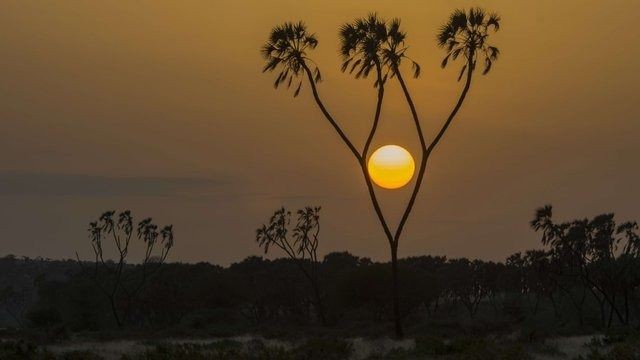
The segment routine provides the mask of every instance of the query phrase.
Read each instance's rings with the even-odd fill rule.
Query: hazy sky
[[[538,246],[538,237],[527,227],[536,207],[552,202],[560,220],[615,211],[621,220],[640,219],[639,115],[640,49],[640,1],[367,1],[357,0],[281,1],[0,1],[0,254],[72,258],[75,250],[88,257],[87,224],[105,210],[130,208],[138,218],[150,216],[159,222],[175,224],[176,245],[172,260],[229,263],[259,252],[253,233],[279,206],[322,205],[322,253],[341,249],[380,260],[388,258],[388,246],[373,212],[356,162],[315,106],[306,87],[296,100],[290,92],[272,89],[273,74],[260,74],[263,63],[258,51],[273,26],[288,20],[304,20],[321,41],[313,55],[325,77],[319,88],[328,108],[361,147],[372,117],[375,93],[370,80],[355,80],[339,71],[337,32],[340,24],[373,11],[386,18],[399,17],[408,35],[409,55],[423,65],[422,78],[407,80],[430,139],[449,112],[462,86],[456,82],[458,66],[445,70],[438,68],[443,52],[435,46],[434,33],[454,8],[479,5],[502,14],[502,29],[492,40],[503,52],[489,76],[477,76],[465,105],[431,160],[424,185],[400,246],[400,256],[427,254],[503,260],[509,253]],[[395,142],[417,154],[418,145],[406,105],[395,81],[388,85],[375,147]],[[408,193],[387,191],[381,195],[391,217],[398,212]]]

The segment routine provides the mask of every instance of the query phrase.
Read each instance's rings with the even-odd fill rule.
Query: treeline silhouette
[[[474,327],[485,330],[508,331],[519,325],[539,326],[538,332],[567,328],[582,331],[621,327],[640,327],[640,239],[635,222],[616,223],[613,213],[589,218],[557,223],[552,216],[552,208],[548,206],[538,210],[530,226],[540,234],[544,248],[515,253],[502,262],[428,256],[407,257],[399,260],[402,318],[410,331],[417,332],[435,329],[465,331]],[[272,260],[253,256],[225,268],[207,263],[166,263],[149,279],[136,297],[127,299],[124,293],[115,299],[116,306],[128,306],[126,327],[132,329],[154,329],[186,334],[230,335],[254,330],[281,331],[287,328],[341,329],[353,333],[372,331],[378,326],[385,331],[392,316],[389,263],[377,262],[345,252],[334,252],[317,261],[318,290],[300,270],[300,260],[285,258]],[[41,331],[53,337],[73,332],[116,329],[109,299],[97,290],[95,280],[73,260],[62,261],[22,258],[9,255],[0,259],[0,309],[3,313],[0,327],[13,327]],[[144,265],[125,265],[122,272],[133,278],[143,275]],[[314,308],[322,297],[324,320],[319,319]]]

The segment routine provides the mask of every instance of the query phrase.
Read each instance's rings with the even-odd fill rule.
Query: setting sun
[[[379,186],[386,189],[397,189],[407,184],[411,179],[414,173],[415,165],[413,158],[409,152],[402,147],[395,145],[387,145],[379,148],[372,154],[368,161],[368,171],[373,182]]]

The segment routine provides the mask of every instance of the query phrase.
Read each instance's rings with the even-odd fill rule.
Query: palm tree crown
[[[319,44],[315,34],[308,33],[306,25],[302,22],[293,23],[289,22],[273,28],[271,32],[268,40],[261,50],[263,56],[267,62],[262,72],[273,71],[278,67],[280,71],[273,86],[277,89],[280,84],[287,83],[287,87],[290,87],[293,81],[306,71],[307,67],[306,60],[310,60],[307,56],[307,51],[314,49]],[[317,83],[322,79],[318,67],[314,65],[314,81]],[[302,80],[300,80],[293,97],[298,95],[301,89],[302,84]]]
[[[381,71],[386,68],[385,76],[373,85],[377,86],[379,81],[383,83],[389,75],[394,76],[402,59],[408,58],[405,53],[407,49],[404,44],[406,34],[400,30],[400,22],[396,18],[388,23],[373,13],[364,18],[357,19],[351,23],[344,24],[340,30],[340,38],[341,42],[340,53],[344,60],[342,67],[343,72],[349,69],[350,74],[354,72],[356,78],[366,78],[372,69],[379,66]],[[420,70],[419,65],[413,59],[414,75],[418,77]]]
[[[344,24],[340,30],[340,36],[341,46],[339,51],[342,56],[344,61],[341,69],[343,72],[350,68],[349,72],[352,73],[357,69],[359,69],[355,74],[356,79],[361,77],[366,78],[372,69],[377,67],[381,67],[380,51],[387,39],[387,32],[386,25],[383,20],[378,18],[376,14],[370,14],[369,17],[357,19],[353,22]],[[375,84],[377,87],[378,81]]]
[[[405,59],[411,61],[413,71],[413,75],[415,78],[419,77],[421,70],[420,65],[415,61],[406,55],[408,48],[405,43],[406,33],[400,29],[400,19],[391,19],[388,25],[387,31],[388,35],[386,48],[382,48],[383,62],[388,68],[392,77],[396,75],[399,70],[402,60]]]
[[[487,74],[490,70],[494,61],[498,58],[500,52],[498,48],[490,45],[487,42],[490,30],[499,31],[501,18],[495,13],[487,14],[482,8],[472,8],[467,12],[464,10],[455,10],[450,17],[448,22],[440,28],[437,37],[438,46],[447,50],[447,54],[440,65],[444,68],[450,59],[455,60],[462,54],[466,60],[457,80],[460,80],[466,71],[474,71],[479,54],[484,55],[484,67],[483,74]]]

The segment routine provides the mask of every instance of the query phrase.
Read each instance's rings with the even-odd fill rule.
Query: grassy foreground
[[[412,359],[525,359],[627,360],[640,359],[640,336],[634,334],[596,337],[579,337],[550,339],[532,342],[517,338],[475,337],[458,337],[450,339],[435,337],[421,337],[399,341],[384,339],[369,340],[363,339],[314,338],[301,341],[274,341],[251,337],[209,340],[191,340],[184,342],[175,340],[153,341],[123,341],[107,343],[72,343],[47,347],[24,341],[5,341],[0,343],[0,359],[7,360],[21,359],[48,360],[170,360],[225,360],[229,359],[250,360],[317,360],[360,359],[364,360],[385,359],[405,360]]]

